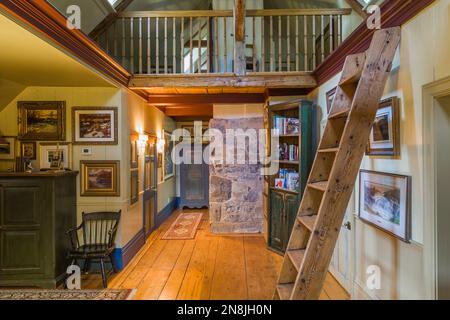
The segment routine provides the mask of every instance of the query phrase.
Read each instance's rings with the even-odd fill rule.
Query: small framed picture
[[[334,98],[336,94],[337,86],[326,93],[327,109],[327,114],[329,114],[331,110],[334,99]]]
[[[284,179],[280,179],[279,178],[275,179],[275,187],[278,188],[283,189],[284,187]]]
[[[361,169],[360,174],[359,191],[360,189],[359,200],[359,217],[364,221],[375,226],[380,229],[395,236],[405,242],[409,242],[410,238],[411,228],[410,224],[411,218],[411,177],[402,175],[393,174],[362,170]]]
[[[134,203],[138,202],[139,198],[139,171],[136,169],[132,170],[130,170],[131,193],[130,200],[130,204],[134,204]]]
[[[366,155],[371,156],[387,156],[396,157],[400,156],[400,143],[399,139],[400,135],[399,98],[393,97],[388,99],[381,101],[372,130],[370,134],[369,140],[366,151]]]
[[[18,103],[18,113],[19,135],[19,140],[56,141],[65,140],[65,101],[52,101],[48,102],[36,101],[29,102],[22,101]]]
[[[172,151],[174,147],[174,142],[172,139],[172,134],[168,132],[164,132],[164,138],[165,142],[164,147],[164,180],[166,180],[174,176],[175,168],[174,161],[173,163],[172,156]]]
[[[36,160],[36,142],[21,142],[21,154],[22,158],[25,158],[31,160]]]
[[[40,143],[39,148],[40,169],[48,169],[55,168],[55,162],[60,161],[62,165],[66,170],[71,168],[71,143],[56,143]]]
[[[130,167],[133,168],[138,168],[138,161],[139,156],[138,151],[138,142],[135,138],[134,140],[133,134],[130,139],[130,157],[131,161],[130,162]]]
[[[80,195],[86,197],[98,197],[103,196],[112,197],[116,197],[120,196],[120,161],[80,161],[80,169],[81,173],[80,178]]]
[[[8,136],[3,136],[5,137],[0,137],[0,160],[14,160],[15,158],[15,151],[16,137]]]
[[[118,107],[74,107],[72,110],[72,137],[74,144],[85,144],[108,145],[118,145]]]

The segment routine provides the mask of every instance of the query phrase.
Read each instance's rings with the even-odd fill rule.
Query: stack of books
[[[281,189],[285,189],[294,191],[298,191],[300,182],[299,179],[299,173],[296,171],[292,169],[280,169],[278,178],[275,179],[275,187]]]
[[[279,160],[282,161],[299,161],[299,147],[296,145],[289,145],[286,143],[282,143],[279,147]]]
[[[274,116],[273,120],[274,122],[274,129],[276,133],[276,135],[291,135],[298,134],[300,128],[299,119],[295,118],[290,118],[278,116]]]

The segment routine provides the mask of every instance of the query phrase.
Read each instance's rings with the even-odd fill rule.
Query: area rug
[[[0,300],[130,300],[134,294],[134,290],[125,289],[111,290],[113,289],[101,290],[52,290],[26,289],[24,290],[0,290]]]
[[[181,213],[166,232],[161,239],[170,240],[181,240],[194,239],[199,225],[201,221],[203,213],[193,212],[187,213]]]

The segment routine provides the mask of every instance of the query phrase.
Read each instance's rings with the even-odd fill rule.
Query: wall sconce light
[[[157,152],[159,153],[163,153],[164,149],[165,141],[164,139],[158,139],[157,142]]]

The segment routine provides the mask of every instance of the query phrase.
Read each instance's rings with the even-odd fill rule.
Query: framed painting
[[[0,160],[14,160],[15,158],[15,153],[16,137],[8,136],[3,136],[5,137],[0,137]]]
[[[21,154],[22,158],[30,160],[36,160],[36,142],[26,141],[22,142],[21,143]]]
[[[336,94],[337,86],[326,93],[327,109],[327,114],[329,114],[331,110],[334,99],[334,98]]]
[[[72,139],[74,144],[84,144],[107,145],[118,145],[118,107],[74,107],[72,110]]]
[[[168,132],[164,132],[164,138],[165,142],[164,147],[164,162],[163,166],[164,172],[164,180],[166,180],[174,176],[175,168],[174,163],[172,157],[172,151],[174,147],[174,141],[172,141],[172,134]]]
[[[116,197],[120,196],[120,161],[80,161],[80,169],[81,173],[80,178],[80,196],[100,197],[102,196],[109,197]]]
[[[22,101],[18,103],[18,113],[19,135],[20,140],[53,141],[61,141],[65,140],[65,101],[41,102],[28,102]]]
[[[133,169],[138,168],[139,155],[138,152],[138,141],[133,138],[133,134],[130,140],[130,167]]]
[[[360,219],[406,242],[410,242],[411,225],[410,227],[411,215],[411,177],[402,175],[393,174],[362,170],[360,172],[359,191],[359,215]]]
[[[388,99],[381,101],[369,139],[366,151],[366,155],[371,156],[387,156],[396,157],[400,156],[400,141],[399,143],[400,132],[399,100],[396,96]]]
[[[55,162],[60,162],[63,168],[70,169],[71,165],[71,147],[70,143],[39,143],[39,155],[40,169],[50,169],[59,167]]]
[[[130,203],[131,205],[138,202],[139,198],[139,170],[135,169],[134,170],[130,170],[130,180],[131,190]]]

